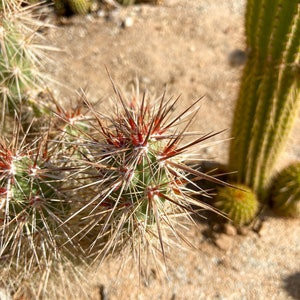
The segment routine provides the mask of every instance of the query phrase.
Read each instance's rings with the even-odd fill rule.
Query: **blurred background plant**
[[[79,14],[84,15],[92,11],[97,10],[98,7],[102,5],[106,6],[106,5],[114,7],[118,7],[120,5],[126,6],[138,4],[150,4],[157,5],[162,4],[163,0],[53,0],[55,10],[58,15],[63,16],[69,16],[73,14]]]
[[[79,14],[85,15],[89,12],[90,12],[92,1],[90,0],[54,0],[54,7],[56,11],[59,15]]]
[[[300,217],[300,162],[294,162],[289,165],[279,172],[275,177],[272,182],[270,189],[270,194],[269,199],[271,202],[271,207],[279,214],[286,217]]]
[[[215,198],[215,206],[218,208],[228,216],[229,220],[233,222],[236,226],[240,226],[247,225],[254,219],[258,211],[259,204],[257,198],[255,194],[251,189],[244,185],[240,184],[234,184],[234,187],[220,187],[218,192]]]
[[[162,4],[163,0],[115,0],[118,2],[123,5],[131,5],[141,3],[148,3],[158,5],[158,4]]]
[[[231,176],[232,181],[246,185],[255,192],[262,205],[266,202],[270,185],[276,169],[276,163],[285,145],[299,110],[300,102],[300,78],[299,74],[300,52],[300,12],[299,1],[247,0],[245,20],[246,44],[248,56],[244,69],[235,111],[231,134],[233,138],[230,145],[229,162],[228,168],[232,171],[237,171],[236,175]],[[280,196],[282,202],[284,197],[288,200],[287,193]],[[228,202],[234,202],[231,197]]]
[[[0,7],[0,82],[1,118],[0,120],[1,130],[5,130],[5,118],[14,117],[15,112],[23,117],[21,118],[31,118],[35,115],[42,115],[44,103],[42,103],[41,99],[37,100],[37,95],[44,87],[45,74],[42,75],[40,71],[43,63],[49,59],[47,55],[47,50],[54,50],[54,47],[49,47],[42,43],[43,37],[41,30],[46,26],[43,22],[39,20],[39,15],[36,10],[39,5],[25,5],[26,1],[8,0],[0,0]]]

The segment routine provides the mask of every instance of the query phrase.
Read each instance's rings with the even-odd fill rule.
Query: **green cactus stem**
[[[80,166],[75,178],[80,184],[80,189],[85,196],[83,208],[69,218],[70,223],[75,218],[80,226],[78,236],[82,245],[91,256],[103,256],[130,243],[134,251],[138,251],[136,245],[143,244],[146,250],[154,241],[159,243],[154,247],[160,249],[164,254],[164,243],[168,236],[163,233],[169,228],[175,232],[175,220],[177,215],[186,216],[189,220],[189,214],[194,210],[191,205],[208,208],[207,204],[199,202],[194,195],[206,193],[193,182],[193,178],[212,181],[219,184],[223,184],[220,180],[193,169],[184,163],[189,159],[195,146],[209,138],[211,135],[201,136],[189,143],[181,145],[183,137],[189,134],[186,130],[177,132],[176,125],[186,117],[187,125],[190,121],[189,117],[193,110],[193,105],[180,114],[172,119],[169,115],[177,101],[166,100],[164,96],[156,102],[152,103],[150,98],[145,95],[141,96],[137,95],[130,100],[124,99],[114,85],[117,98],[114,102],[116,106],[107,117],[95,110],[87,100],[86,103],[93,115],[90,121],[89,127],[94,128],[94,132],[90,131],[76,145],[82,155],[79,159],[75,157],[72,165]],[[197,191],[185,187],[188,181]]]
[[[137,4],[142,3],[148,3],[157,5],[162,3],[164,1],[162,0],[117,0],[117,2],[119,2],[121,4],[125,6]]]
[[[270,195],[271,199],[271,205],[275,212],[283,216],[290,217],[300,217],[300,162],[295,163],[291,164],[282,170],[275,178],[271,187]]]
[[[252,190],[246,186],[240,184],[236,184],[235,187],[223,187],[219,188],[217,194],[215,198],[215,206],[228,216],[232,220],[235,225],[240,226],[246,225],[250,223],[255,217],[258,211],[259,203],[256,196]]]
[[[34,5],[23,7],[21,0],[10,1],[0,0],[1,5],[0,8],[0,107],[2,111],[0,118],[1,128],[5,125],[5,117],[8,111],[13,117],[16,111],[19,115],[21,110],[27,107],[31,109],[32,103],[28,99],[39,90],[41,90],[43,85],[39,70],[41,57],[46,58],[45,54],[42,50],[47,48],[37,44],[38,31],[42,26],[34,12]],[[39,105],[35,103],[36,109]]]
[[[91,5],[91,1],[89,0],[68,0],[68,3],[70,7],[72,12],[75,14],[87,14],[89,12]]]
[[[136,1],[134,0],[118,0],[116,1],[122,5],[127,6],[135,4]]]
[[[36,140],[30,144],[22,145],[22,139],[17,137],[17,132],[14,132],[14,137],[11,143],[1,137],[0,142],[0,169],[1,173],[0,180],[0,259],[9,265],[23,267],[28,271],[32,268],[45,264],[49,257],[59,256],[63,248],[62,246],[68,239],[68,230],[63,225],[63,220],[66,219],[71,207],[68,199],[61,190],[63,174],[63,170],[54,163],[55,159],[55,152],[52,152],[45,137]]]
[[[246,12],[246,26],[247,48],[249,55],[244,71],[234,116],[232,131],[233,139],[230,146],[229,168],[238,171],[235,181],[248,185],[263,199],[273,173],[276,161],[286,142],[300,106],[300,78],[299,74],[300,52],[300,9],[298,0],[287,1],[283,0],[248,0]]]
[[[90,1],[92,0],[54,0],[54,6],[56,10],[59,15],[79,14],[83,15],[86,14],[90,11],[92,2]]]

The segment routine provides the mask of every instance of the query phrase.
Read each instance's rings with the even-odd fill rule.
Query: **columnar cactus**
[[[246,39],[249,56],[245,67],[233,121],[232,132],[233,139],[231,143],[229,165],[232,170],[238,171],[236,180],[249,186],[263,198],[273,172],[276,160],[284,146],[300,106],[300,78],[299,74],[300,52],[300,9],[298,0],[287,1],[283,0],[248,0],[246,11]]]
[[[300,162],[295,162],[297,163],[293,163],[282,170],[275,178],[272,184],[270,193],[270,197],[272,208],[279,214],[283,216],[290,217],[300,217]]]

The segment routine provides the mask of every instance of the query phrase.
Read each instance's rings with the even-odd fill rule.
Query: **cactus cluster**
[[[181,235],[176,230],[177,216],[189,218],[190,213],[195,211],[195,206],[207,208],[204,204],[194,198],[195,194],[206,193],[192,181],[207,180],[222,184],[220,180],[199,171],[186,164],[192,150],[214,134],[201,136],[183,145],[183,138],[189,134],[185,129],[179,132],[177,127],[185,119],[188,126],[196,103],[179,114],[172,117],[172,112],[178,100],[166,99],[165,95],[153,102],[146,94],[133,96],[130,100],[126,100],[114,85],[117,99],[113,100],[116,106],[107,116],[98,111],[84,97],[77,107],[65,109],[57,103],[50,124],[44,122],[39,132],[23,131],[19,118],[11,142],[3,136],[0,145],[0,190],[1,194],[0,221],[0,258],[3,263],[2,278],[11,278],[12,274],[17,274],[16,282],[22,281],[21,272],[25,273],[27,279],[34,281],[33,275],[41,272],[45,274],[61,263],[61,269],[65,263],[89,262],[104,258],[117,249],[131,249],[133,256],[140,255],[140,264],[142,260],[141,251],[154,252],[157,248],[164,255],[166,246],[171,241],[169,233],[177,238]],[[187,183],[193,184],[193,189],[186,188]]]
[[[273,174],[277,158],[284,146],[300,106],[300,80],[299,73],[300,51],[300,13],[298,0],[285,1],[281,0],[248,0],[246,10],[246,22],[245,26],[247,49],[249,56],[244,70],[232,126],[232,134],[234,138],[231,143],[229,165],[230,169],[237,171],[236,181],[250,186],[258,195],[261,201],[264,197]]]
[[[247,0],[245,22],[246,42],[248,57],[243,73],[241,84],[234,115],[231,134],[233,138],[230,145],[228,169],[238,172],[231,176],[231,181],[242,185],[245,190],[247,185],[257,196],[260,202],[264,203],[268,197],[269,188],[274,172],[276,161],[285,145],[300,106],[300,80],[299,73],[300,51],[300,13],[298,0],[285,1],[281,0]],[[226,188],[220,190],[217,202],[222,210],[228,213],[236,210],[241,194],[238,190],[234,192]],[[233,213],[234,223],[244,223],[250,221],[250,216],[254,217],[256,208],[250,205],[243,207],[243,210],[249,209],[247,218],[243,221]],[[291,198],[295,194],[291,189]],[[282,202],[280,195],[277,201]],[[279,208],[280,204],[273,204]],[[275,187],[276,193],[280,194]],[[283,197],[287,197],[286,193]]]
[[[4,121],[5,109],[17,112],[17,124],[10,137],[0,136],[0,259],[2,263],[1,278],[12,286],[24,279],[33,279],[41,271],[47,277],[52,270],[64,269],[69,262],[73,267],[78,260],[87,262],[102,259],[119,249],[129,248],[142,266],[141,252],[155,252],[158,248],[165,259],[165,249],[169,242],[169,232],[176,238],[181,236],[177,229],[178,216],[191,220],[190,214],[205,208],[212,208],[198,200],[194,195],[207,194],[201,188],[201,179],[224,185],[223,181],[194,169],[189,163],[192,150],[214,134],[199,136],[190,142],[184,139],[191,134],[186,131],[194,115],[197,102],[179,114],[171,115],[178,100],[167,99],[165,95],[155,101],[145,94],[138,93],[128,100],[124,97],[113,83],[115,93],[114,106],[107,115],[98,110],[84,97],[75,108],[65,109],[53,99],[54,109],[51,121],[33,133],[29,127],[25,133],[19,117],[29,90],[38,85],[36,63],[39,59],[31,49],[31,40],[26,33],[29,27],[17,22],[16,10],[21,17],[23,9],[14,2],[0,0],[0,95]],[[245,71],[235,115],[229,165],[232,170],[238,170],[237,183],[220,188],[214,205],[223,212],[238,226],[248,225],[257,214],[260,205],[255,194],[262,195],[272,173],[274,160],[291,125],[299,104],[299,77],[296,73],[299,59],[299,5],[293,0],[287,5],[282,1],[260,1],[248,0],[246,30],[250,55]],[[291,167],[276,179],[273,188],[273,207],[290,215],[299,211],[299,164]],[[85,14],[90,10],[91,0],[55,0],[56,9],[64,14],[69,10],[73,13]],[[122,1],[123,4],[132,4],[136,1]],[[179,130],[185,121],[187,126]]]
[[[0,163],[1,175],[0,180],[1,190],[0,233],[1,231],[0,244],[0,254],[1,260],[9,265],[24,266],[30,271],[29,265],[43,265],[53,253],[59,253],[58,249],[61,248],[68,238],[68,234],[63,223],[70,210],[70,201],[62,191],[63,168],[59,166],[57,155],[57,147],[49,148],[47,139],[47,135],[36,139],[30,143],[23,144],[23,138],[15,131],[15,138],[10,142],[3,138],[0,141]]]
[[[31,6],[23,7],[21,1],[9,1],[1,0],[0,3],[0,102],[0,106],[2,111],[0,119],[3,127],[5,117],[8,111],[12,116],[16,110],[19,115],[23,107],[37,107],[37,104],[29,100],[34,91],[41,89],[42,83],[40,72],[39,72],[41,60],[44,57],[43,52],[43,47],[37,43],[38,33],[41,24],[35,16],[34,11]]]
[[[5,132],[0,139],[0,258],[1,262],[0,283],[16,295],[31,299],[39,299],[47,295],[51,297],[56,294],[51,289],[51,285],[60,286],[66,291],[70,278],[76,277],[80,284],[77,289],[82,291],[84,284],[84,280],[79,281],[80,274],[77,270],[77,264],[84,265],[85,255],[80,246],[75,244],[73,238],[78,230],[80,225],[66,221],[83,203],[76,192],[76,184],[69,175],[77,168],[71,163],[78,154],[72,144],[75,139],[75,131],[71,131],[68,125],[76,123],[75,118],[81,119],[81,111],[78,107],[65,109],[57,105],[52,117],[46,116],[38,129],[24,131],[21,120],[17,118],[13,120],[14,128],[11,132]],[[72,296],[72,289],[67,292]],[[80,129],[81,122],[77,125]],[[53,272],[57,275],[52,277]]]
[[[80,142],[71,144],[76,145],[78,155],[74,159],[71,165],[75,165],[81,170],[75,173],[76,181],[80,182],[80,190],[82,194],[91,196],[81,204],[83,208],[69,218],[81,219],[80,226],[82,230],[77,234],[78,242],[92,255],[97,257],[129,242],[136,244],[136,240],[140,240],[141,244],[151,244],[150,241],[157,235],[162,251],[164,242],[163,227],[172,227],[176,215],[180,212],[186,214],[192,210],[192,205],[203,205],[193,198],[194,191],[185,188],[185,183],[194,181],[188,175],[220,183],[221,181],[193,169],[185,164],[185,152],[190,152],[192,148],[211,136],[204,136],[182,146],[180,144],[186,132],[177,133],[174,128],[183,117],[190,114],[191,107],[171,120],[169,116],[176,102],[164,97],[153,106],[150,99],[143,95],[141,99],[137,96],[128,101],[115,89],[119,104],[114,110],[116,115],[105,117],[87,102],[93,117],[89,120],[88,128],[94,128],[94,132],[86,132]],[[98,232],[91,239],[91,233]]]
[[[274,210],[279,214],[283,216],[290,217],[300,217],[300,162],[296,162],[291,164],[285,168],[280,172],[275,177],[271,186],[270,195],[271,205]]]

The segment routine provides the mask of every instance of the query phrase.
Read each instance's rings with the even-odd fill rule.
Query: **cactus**
[[[135,4],[136,1],[134,0],[118,0],[116,1],[125,6],[127,6]]]
[[[59,162],[56,151],[58,147],[50,147],[48,140],[46,135],[36,139],[28,145],[24,143],[26,137],[19,136],[19,132],[20,126],[16,128],[12,142],[8,142],[5,138],[1,138],[0,143],[0,167],[1,171],[0,182],[1,199],[0,212],[0,259],[9,266],[17,268],[23,267],[28,272],[36,266],[41,266],[47,264],[49,257],[53,258],[56,254],[58,258],[62,252],[63,246],[70,236],[68,229],[62,222],[66,219],[71,207],[70,201],[62,191],[63,168],[58,166]]]
[[[36,44],[35,40],[38,36],[38,31],[42,24],[34,17],[33,8],[37,5],[22,7],[22,0],[17,0],[11,1],[0,0],[0,98],[2,111],[1,118],[1,127],[3,127],[4,119],[7,111],[13,114],[15,110],[19,114],[24,106],[37,108],[38,106],[34,101],[29,99],[33,91],[41,89],[42,83],[41,76],[39,72],[39,65],[41,58],[45,59],[44,53],[42,54],[44,47]]]
[[[67,15],[71,13],[74,14],[86,14],[90,11],[91,7],[91,0],[54,0],[54,6],[56,10],[59,15]]]
[[[249,56],[244,70],[232,126],[232,134],[234,138],[231,142],[229,164],[230,169],[238,171],[238,175],[234,180],[249,186],[257,193],[260,199],[264,199],[274,168],[276,161],[284,146],[300,106],[300,80],[299,71],[300,49],[300,9],[298,0],[285,1],[281,0],[248,0],[246,11],[246,39]]]
[[[129,5],[133,5],[137,3],[151,3],[157,5],[162,3],[164,1],[160,0],[118,0],[116,1],[123,5],[127,6]]]
[[[212,135],[203,136],[183,146],[179,145],[183,138],[187,134],[184,130],[178,134],[174,128],[183,117],[190,116],[192,107],[188,108],[183,113],[171,120],[169,116],[177,100],[173,103],[164,97],[156,104],[151,104],[150,99],[146,99],[146,95],[133,97],[132,101],[126,101],[116,88],[115,89],[119,104],[114,111],[116,115],[105,117],[94,109],[90,103],[86,102],[94,117],[89,128],[95,128],[95,133],[86,133],[84,139],[79,142],[77,146],[82,155],[80,159],[76,158],[73,164],[79,166],[80,171],[75,174],[81,190],[85,198],[81,209],[70,217],[68,222],[75,218],[81,229],[77,236],[81,244],[91,256],[104,256],[121,246],[130,243],[134,251],[138,251],[138,244],[144,245],[146,250],[153,243],[158,242],[163,253],[166,236],[163,234],[167,225],[175,231],[174,221],[176,214],[187,215],[193,211],[192,205],[208,207],[192,197],[195,192],[185,187],[186,182],[193,183],[193,178],[188,178],[188,174],[199,179],[210,180],[220,184],[220,180],[195,170],[184,163],[184,158],[189,158],[191,147],[197,145]],[[200,188],[197,193],[204,193]],[[184,152],[189,152],[185,157]]]
[[[54,4],[55,11],[58,15],[62,16],[66,14],[67,12],[67,7],[65,3],[65,0],[53,0]]]
[[[68,2],[72,12],[76,14],[87,14],[89,11],[91,6],[91,2],[88,0],[69,0]]]
[[[259,204],[257,198],[255,194],[251,189],[244,185],[240,184],[236,184],[235,187],[227,187],[229,186],[219,188],[217,195],[215,199],[215,206],[223,212],[232,220],[235,225],[240,226],[249,224],[255,217],[258,211]]]
[[[193,109],[198,102],[174,117],[170,116],[178,99],[174,100],[163,97],[153,105],[150,98],[136,96],[130,101],[125,100],[114,85],[119,100],[112,115],[106,116],[97,111],[85,98],[81,98],[89,111],[88,118],[82,110],[82,102],[73,110],[65,109],[56,102],[56,110],[53,117],[59,119],[53,121],[60,133],[47,125],[42,128],[47,133],[29,138],[19,122],[13,133],[11,142],[4,138],[0,138],[0,166],[1,170],[0,183],[0,259],[3,263],[0,277],[10,286],[14,287],[14,281],[32,280],[32,289],[37,285],[36,278],[59,268],[69,272],[69,267],[81,261],[88,262],[99,257],[103,258],[118,249],[132,247],[134,256],[139,255],[141,265],[144,265],[142,251],[154,253],[159,248],[164,256],[166,246],[170,243],[169,232],[178,238],[182,235],[176,229],[176,216],[185,217],[189,220],[191,213],[196,212],[194,207],[214,209],[197,200],[194,195],[206,193],[198,185],[199,180],[208,180],[220,184],[224,184],[220,180],[196,170],[185,163],[189,159],[192,149],[215,134],[201,136],[190,142],[183,144],[183,138],[191,134],[185,131],[195,113]],[[185,117],[187,125],[179,132],[175,125],[184,124]],[[189,182],[193,189],[186,187]],[[46,294],[47,285],[42,290]]]
[[[271,199],[271,204],[275,212],[283,216],[292,217],[300,217],[300,163],[296,162],[291,164],[282,170],[275,178],[271,187],[270,195]]]
[[[40,299],[40,294],[48,294],[48,290],[53,288],[49,297],[55,295],[54,291],[58,286],[66,292],[66,282],[64,275],[68,276],[68,280],[74,275],[78,276],[76,269],[79,264],[84,265],[83,261],[84,255],[80,246],[72,241],[72,238],[79,229],[78,224],[66,221],[76,210],[81,208],[78,194],[73,191],[74,181],[69,177],[69,173],[77,167],[68,164],[69,156],[80,156],[72,144],[83,130],[77,131],[72,130],[67,126],[61,129],[61,118],[73,124],[78,124],[78,128],[81,128],[81,123],[74,120],[81,114],[78,106],[73,113],[58,107],[57,112],[48,123],[44,123],[39,132],[31,133],[30,128],[25,133],[19,120],[15,120],[13,130],[8,137],[0,137],[0,253],[1,267],[0,276],[2,284],[9,290],[19,290],[23,295],[28,287],[32,294],[29,298]],[[68,133],[68,140],[63,139],[67,136],[60,132],[65,129]],[[82,280],[77,279],[82,285],[78,284],[78,291],[83,289]],[[62,272],[61,279],[56,276]],[[71,288],[67,293],[72,294]],[[61,295],[56,298],[60,299]]]

